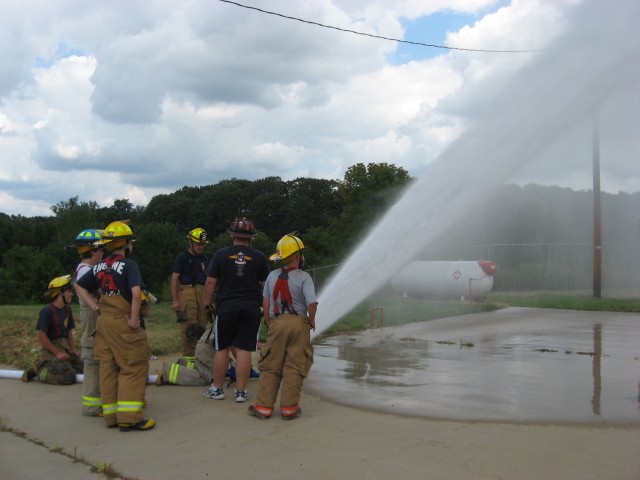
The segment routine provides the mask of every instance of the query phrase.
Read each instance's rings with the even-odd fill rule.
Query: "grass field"
[[[40,347],[35,329],[39,311],[44,305],[27,305],[13,306],[1,305],[0,310],[0,364],[13,365],[22,369],[32,364],[39,356]],[[150,316],[145,319],[152,353],[156,355],[180,351],[180,342],[179,329],[169,303],[153,305]],[[78,351],[81,331],[73,331]],[[78,318],[79,306],[75,303],[72,307],[74,318]]]
[[[636,297],[612,298],[605,296],[601,298],[594,298],[590,293],[542,292],[493,292],[488,295],[486,301],[506,306],[516,306],[540,308],[548,308],[577,310],[623,312],[640,312],[640,298]]]
[[[364,302],[325,331],[323,336],[360,331],[370,327],[373,308],[374,323],[379,326],[382,314],[385,326],[401,325],[406,323],[426,321],[453,316],[494,310],[508,306],[625,312],[640,312],[640,298],[606,298],[596,299],[587,294],[579,294],[544,292],[528,292],[508,293],[492,292],[483,302],[466,302],[443,300],[404,299],[396,297],[372,297]],[[35,326],[39,312],[43,305],[24,305],[18,306],[0,305],[0,364],[11,365],[23,369],[27,367],[37,359],[40,348],[36,337]],[[150,316],[146,320],[152,354],[159,355],[178,352],[180,348],[179,329],[169,303],[152,305]],[[76,303],[73,307],[76,318],[80,308]],[[76,342],[79,343],[80,332],[76,332]]]

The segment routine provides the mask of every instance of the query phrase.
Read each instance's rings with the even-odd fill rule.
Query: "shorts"
[[[227,312],[218,315],[214,324],[214,346],[216,350],[222,350],[232,346],[242,350],[251,351],[256,351],[260,332],[261,314],[261,310],[259,306],[236,311]]]

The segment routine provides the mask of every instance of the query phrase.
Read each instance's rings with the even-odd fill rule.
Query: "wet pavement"
[[[314,367],[304,386],[321,396],[342,404],[400,414],[434,418],[491,421],[620,425],[640,426],[640,314],[517,308],[509,308],[498,311],[450,318],[395,327],[377,328],[360,333],[316,340]]]

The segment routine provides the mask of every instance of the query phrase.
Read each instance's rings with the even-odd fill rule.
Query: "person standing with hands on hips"
[[[108,256],[93,267],[92,272],[84,275],[78,280],[76,290],[90,307],[99,312],[94,348],[94,357],[100,361],[100,385],[105,425],[110,428],[119,427],[121,432],[150,430],[155,424],[155,420],[142,418],[149,367],[148,358],[150,353],[146,331],[142,328],[140,313],[143,281],[137,263],[129,258],[133,248],[134,233],[130,226],[124,222],[114,221],[104,230],[101,242],[107,245]],[[100,292],[99,307],[90,293],[96,290]]]
[[[315,319],[318,303],[312,278],[308,273],[301,270],[304,263],[303,249],[304,245],[299,233],[295,232],[283,236],[278,242],[276,252],[269,259],[283,261],[283,267],[270,273],[264,286],[263,297],[263,312],[267,330],[267,339],[261,350],[259,363],[260,377],[256,402],[248,408],[248,414],[265,420],[272,416],[278,391],[281,387],[280,411],[282,420],[291,420],[301,415],[302,411],[299,405],[302,385],[313,363],[313,349],[310,339],[310,330],[315,328]]]
[[[187,235],[190,245],[188,249],[180,252],[175,259],[171,281],[172,308],[176,314],[177,320],[180,325],[180,330],[182,342],[182,347],[181,357],[188,362],[195,362],[195,350],[198,337],[194,339],[192,335],[187,335],[187,329],[189,325],[195,324],[204,329],[207,323],[203,301],[204,286],[206,278],[205,273],[207,265],[207,259],[202,253],[208,242],[207,232],[201,228],[195,228]]]
[[[229,364],[229,354],[231,347],[235,347],[236,363],[236,383],[235,400],[239,403],[245,402],[248,398],[246,387],[250,375],[251,365],[251,355],[257,348],[261,320],[262,286],[269,273],[269,265],[266,256],[261,252],[251,247],[251,242],[256,236],[255,226],[251,220],[241,218],[234,221],[228,231],[232,238],[233,245],[216,251],[207,270],[204,298],[205,308],[210,308],[216,288],[215,305],[217,315],[214,325],[214,344],[215,350],[213,381],[211,387],[204,392],[203,397],[219,400],[224,399],[223,383]]]

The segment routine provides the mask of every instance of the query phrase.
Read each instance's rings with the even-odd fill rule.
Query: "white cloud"
[[[155,194],[233,177],[254,179],[269,175],[341,178],[350,164],[369,161],[394,163],[417,175],[487,107],[512,75],[537,57],[535,53],[505,54],[450,52],[430,59],[393,65],[388,60],[397,47],[395,43],[318,27],[217,2],[195,1],[184,5],[171,2],[55,2],[16,2],[4,6],[0,26],[0,63],[9,66],[0,78],[0,212],[49,215],[49,206],[74,195],[106,206],[119,197],[144,204]],[[556,1],[516,0],[501,9],[491,0],[470,1],[366,0],[289,2],[270,0],[259,7],[305,19],[378,35],[402,37],[402,21],[445,9],[480,15],[476,22],[449,34],[442,42],[460,47],[494,49],[560,48],[553,42],[569,23],[582,21],[574,16],[575,0]],[[588,189],[589,171],[568,162],[566,171],[548,168],[555,155],[571,155],[572,142],[585,140],[577,134],[563,140],[525,170],[530,179]],[[637,125],[639,109],[623,99],[613,103],[603,118],[603,151],[617,157],[618,151],[638,149],[632,129],[617,124]],[[638,190],[640,174],[627,154],[603,164],[603,188]],[[637,103],[637,85],[632,85],[629,95]]]
[[[346,145],[346,150],[351,153],[353,158],[361,158],[366,159],[366,163],[372,162],[377,163],[394,163],[394,158],[401,158],[411,149],[411,139],[405,136],[399,136],[395,131],[390,131],[383,136],[364,140],[356,140]]]

